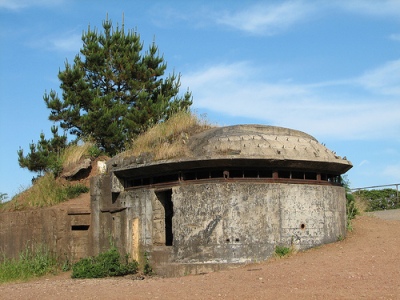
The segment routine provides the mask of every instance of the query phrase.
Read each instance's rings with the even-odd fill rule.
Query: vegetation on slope
[[[188,141],[189,137],[212,127],[204,117],[199,117],[191,112],[179,112],[165,122],[157,124],[136,138],[132,140],[129,148],[130,149],[120,154],[124,157],[131,156],[138,156],[145,153],[150,154],[154,160],[172,159],[171,158],[188,156],[189,154],[185,143]]]
[[[154,126],[144,133],[132,140],[128,150],[120,154],[122,157],[131,156],[138,156],[144,153],[150,154],[154,160],[159,160],[188,155],[188,151],[186,144],[190,136],[210,128],[211,127],[205,119],[189,112],[178,112],[165,122],[159,123]],[[34,181],[32,186],[14,197],[11,201],[1,204],[0,209],[4,211],[18,210],[35,207],[46,207],[54,205],[76,197],[81,193],[88,192],[88,184],[76,183],[57,177],[50,171]],[[101,152],[95,144],[90,142],[86,142],[82,144],[69,144],[59,155],[59,160],[62,164],[60,173],[65,170],[73,166],[84,158],[89,158],[93,159],[99,156]]]
[[[46,173],[45,175],[37,179],[31,187],[18,194],[10,201],[3,204],[1,208],[4,211],[20,210],[23,209],[39,207],[46,207],[54,205],[76,197],[83,193],[90,191],[88,187],[82,184],[76,184],[66,181],[62,183],[61,180],[56,179],[52,173]]]
[[[11,201],[0,204],[0,211],[10,211],[30,208],[45,207],[51,206],[65,201],[69,199],[75,198],[81,194],[89,191],[88,183],[83,183],[70,181],[55,176],[53,172],[49,171],[42,176],[35,178],[32,183],[32,186],[24,190],[12,198]],[[92,154],[99,155],[98,149],[92,143],[88,142],[80,145],[75,144],[71,144],[60,153],[61,170],[66,169],[84,158],[94,156]]]

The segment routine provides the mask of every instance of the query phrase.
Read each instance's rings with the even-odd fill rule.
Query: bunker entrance
[[[173,209],[172,194],[172,189],[167,189],[169,190],[165,190],[157,192],[156,193],[157,198],[162,206],[163,213],[164,217],[163,219],[164,227],[164,234],[165,245],[168,246],[172,246],[173,244],[173,235],[172,220],[174,213]]]

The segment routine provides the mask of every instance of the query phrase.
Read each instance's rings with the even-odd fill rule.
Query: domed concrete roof
[[[196,135],[190,138],[189,147],[196,157],[220,158],[224,157],[239,158],[286,160],[318,161],[340,163],[351,166],[350,162],[340,157],[320,143],[312,136],[300,131],[281,127],[256,125],[237,125],[225,127],[214,128]]]
[[[330,172],[337,175],[342,174],[349,170],[352,166],[350,161],[337,155],[320,143],[312,136],[297,130],[273,126],[255,125],[233,125],[235,126],[219,127],[210,129],[190,137],[187,145],[192,155],[159,161],[153,161],[149,158],[126,158],[120,163],[114,162],[111,171],[115,171],[124,176],[139,176],[183,170],[218,167],[264,167],[309,170],[325,172]]]

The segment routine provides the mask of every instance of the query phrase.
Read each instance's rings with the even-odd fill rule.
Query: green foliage
[[[347,192],[346,195],[346,206],[347,216],[348,220],[351,220],[355,218],[355,216],[359,214],[358,207],[357,209],[355,200],[354,196],[351,193]]]
[[[342,176],[341,181],[345,189],[346,193],[346,202],[347,226],[347,230],[352,230],[352,224],[351,220],[353,220],[359,213],[359,211],[356,205],[355,199],[350,190],[350,183],[346,175]]]
[[[103,153],[101,149],[95,145],[91,146],[88,150],[89,157],[93,159],[98,157]]]
[[[61,82],[62,96],[61,99],[53,89],[43,97],[47,106],[51,111],[49,119],[56,122],[60,122],[60,127],[79,137],[87,137],[93,139],[99,148],[104,149],[106,153],[113,155],[125,149],[127,142],[153,125],[166,120],[177,111],[187,111],[192,103],[192,97],[190,92],[186,92],[183,96],[178,96],[180,85],[180,75],[173,74],[165,76],[167,66],[154,41],[145,53],[142,52],[143,46],[138,33],[132,30],[125,31],[124,26],[113,28],[111,20],[105,20],[102,32],[89,28],[82,36],[83,46],[72,64],[65,62],[65,70],[59,72],[58,77]]]
[[[109,250],[94,257],[83,258],[72,266],[72,278],[100,278],[112,276],[123,276],[129,274],[133,274],[137,272],[138,267],[138,263],[135,261],[128,262],[128,257],[125,257],[125,262],[121,263],[120,255],[117,249],[113,245]]]
[[[59,267],[56,258],[46,247],[42,246],[35,247],[26,247],[26,249],[20,253],[18,259],[8,259],[4,257],[0,263],[0,283],[18,280],[26,280],[30,278],[35,277],[41,276],[46,274],[56,272]]]
[[[362,190],[354,192],[354,196],[355,195],[365,200],[368,205],[366,210],[371,211],[391,209],[395,209],[400,208],[400,202],[397,194],[397,190],[393,189],[382,189],[380,190]]]
[[[66,194],[67,199],[72,199],[78,197],[80,194],[89,192],[89,188],[83,185],[79,184],[75,184],[73,185],[69,185],[64,188],[64,190]]]
[[[289,255],[291,252],[292,254],[292,248],[284,246],[279,246],[277,245],[275,249],[275,252],[276,256],[281,257],[283,257]]]
[[[45,135],[41,132],[40,139],[37,144],[31,143],[30,146],[30,153],[24,156],[24,151],[20,148],[17,153],[18,153],[18,161],[21,168],[26,168],[30,171],[39,173],[39,176],[46,172],[52,172],[56,177],[60,174],[62,170],[62,162],[61,155],[62,151],[66,148],[67,144],[67,138],[64,134],[63,136],[58,135],[58,128],[53,125],[51,129],[53,136],[50,140],[45,139]]]
[[[65,255],[65,259],[61,267],[61,270],[64,272],[70,271],[72,268],[72,264],[70,260],[67,255],[66,253]]]
[[[153,275],[153,270],[150,264],[148,254],[146,251],[144,254],[145,260],[144,269],[143,267],[143,272],[144,274],[149,276]]]

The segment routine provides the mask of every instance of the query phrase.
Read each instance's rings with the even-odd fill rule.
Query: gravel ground
[[[400,299],[400,210],[375,213],[357,217],[353,223],[354,230],[342,241],[322,246],[281,259],[272,259],[266,262],[250,265],[235,269],[201,275],[176,278],[147,278],[143,280],[133,280],[131,276],[123,278],[72,280],[68,273],[34,280],[27,282],[0,285],[0,299],[7,299],[164,299],[325,299]]]
[[[396,209],[392,210],[388,210],[371,212],[366,213],[366,215],[378,217],[378,218],[386,220],[400,220],[400,209]]]

